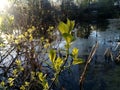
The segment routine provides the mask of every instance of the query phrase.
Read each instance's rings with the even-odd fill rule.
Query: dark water
[[[98,42],[98,47],[96,52],[88,68],[85,78],[83,86],[83,90],[120,90],[120,65],[116,65],[114,61],[109,60],[109,62],[106,62],[104,56],[104,52],[105,52],[107,48],[109,48],[113,54],[114,58],[120,50],[120,46],[118,46],[118,44],[120,40],[120,19],[111,19],[113,20],[108,20],[100,22],[93,21],[90,23],[85,22],[77,25],[73,33],[74,36],[75,34],[76,39],[72,44],[70,51],[72,51],[72,48],[77,47],[79,50],[79,57],[85,59],[83,60],[87,60],[87,58],[90,52],[93,45],[97,42]],[[57,87],[56,86],[54,90],[62,90],[63,87],[65,90],[78,90],[80,89],[79,82],[80,77],[84,67],[84,64],[81,65],[77,65],[71,66],[69,70],[66,70],[62,72],[59,78],[60,83],[58,84],[59,86],[59,88]],[[65,43],[63,40],[62,43],[61,42],[60,47],[63,47]]]
[[[96,42],[96,40],[99,44],[96,52],[91,62],[87,71],[86,76],[83,87],[84,89],[85,90],[120,90],[120,86],[116,84],[112,84],[111,82],[116,83],[120,82],[120,80],[116,79],[118,80],[114,82],[114,79],[112,78],[118,78],[118,77],[114,75],[120,75],[120,71],[119,73],[116,73],[116,70],[120,70],[119,66],[116,65],[114,61],[110,60],[107,62],[106,62],[104,57],[104,53],[107,48],[110,49],[113,54],[113,57],[116,57],[116,55],[120,50],[119,46],[117,47],[118,44],[120,39],[120,32],[119,28],[120,24],[120,20],[116,19],[111,19],[113,20],[106,20],[109,22],[103,22],[99,23],[93,22],[95,23],[86,23],[78,26],[74,34],[76,36],[76,40],[72,43],[72,48],[75,47],[79,48],[79,57],[83,58],[85,61],[87,58],[87,57],[89,54],[92,47]],[[72,66],[70,70],[63,71],[60,77],[60,86],[65,88],[65,90],[79,90],[79,82],[80,76],[83,70],[84,65],[74,65],[76,66]],[[110,77],[111,75],[111,79]]]

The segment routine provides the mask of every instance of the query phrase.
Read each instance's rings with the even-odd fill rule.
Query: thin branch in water
[[[85,77],[85,76],[88,66],[92,59],[95,53],[98,46],[98,41],[92,48],[92,49],[89,55],[86,63],[81,76],[79,82],[80,86],[80,90],[84,89],[83,88],[83,84]]]
[[[10,47],[13,49],[10,49],[9,47],[8,51],[6,51],[4,55],[1,56],[1,60],[0,63],[4,62],[2,61],[5,60],[6,57],[7,59],[8,54],[9,56],[11,52],[15,50],[16,47],[12,47],[14,48]]]
[[[15,61],[17,59],[18,55],[16,55],[16,56],[10,64],[9,67],[8,66],[4,73],[5,76]]]

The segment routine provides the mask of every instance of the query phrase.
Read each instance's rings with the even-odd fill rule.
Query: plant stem
[[[94,45],[96,46],[93,46],[91,51],[89,55],[86,63],[81,76],[79,82],[80,86],[80,90],[83,90],[83,84],[85,77],[85,76],[88,66],[92,59],[95,53],[98,46],[98,42]]]
[[[57,76],[59,76],[62,71],[64,67],[67,62],[69,55],[69,48],[67,48],[66,53],[67,53],[63,64],[61,67],[60,71],[59,71],[57,75],[56,73],[56,75],[50,86],[48,90],[52,90],[51,89],[53,86],[57,78]]]

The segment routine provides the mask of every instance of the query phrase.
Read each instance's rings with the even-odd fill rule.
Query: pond
[[[78,26],[74,34],[76,38],[76,39],[72,44],[71,50],[74,46],[75,47],[79,48],[79,57],[84,58],[82,59],[87,60],[87,58],[90,52],[93,45],[97,42],[98,42],[98,47],[96,52],[88,68],[86,76],[83,87],[83,90],[119,90],[120,88],[119,84],[120,82],[119,76],[120,74],[120,66],[115,64],[116,63],[112,60],[111,60],[108,62],[105,61],[104,54],[107,48],[112,52],[114,58],[116,56],[120,50],[119,46],[120,34],[120,19],[110,19],[101,23],[85,23]],[[60,77],[60,86],[64,88],[66,89],[64,90],[80,90],[79,82],[80,76],[83,70],[84,66],[85,65],[74,65],[76,66],[72,66],[70,70],[67,70],[62,73]],[[64,40],[63,43],[64,45]]]
[[[113,53],[113,57],[117,57],[116,56],[120,50],[120,45],[119,47],[120,39],[120,19],[110,19],[101,22],[93,21],[90,23],[85,22],[83,23],[78,24],[73,32],[74,37],[75,35],[76,40],[73,42],[72,43],[70,51],[73,49],[71,48],[77,47],[79,50],[79,57],[84,59],[86,61],[91,50],[93,45],[97,42],[98,42],[98,47],[96,52],[89,66],[86,74],[84,83],[83,88],[83,90],[119,90],[120,88],[120,84],[119,86],[120,80],[120,66],[115,64],[115,62],[111,60],[108,62],[105,61],[104,54],[107,48]],[[84,64],[80,65],[77,65],[73,66],[68,70],[63,71],[60,76],[59,79],[60,80],[59,87],[55,88],[54,90],[61,90],[62,87],[62,90],[80,90],[79,81],[82,71],[83,73]],[[13,48],[9,46],[10,50],[9,48],[8,54],[10,51],[11,53],[15,58],[16,53]],[[60,43],[59,47],[61,48],[64,46],[65,42],[64,40]],[[9,55],[3,63],[6,62],[7,62],[8,57],[10,60],[11,56],[10,56]],[[4,57],[4,54],[4,53],[7,54],[2,52]],[[9,64],[11,61],[8,62],[8,63]],[[11,51],[12,50],[13,50],[12,53]],[[2,72],[2,71],[0,72],[1,74]],[[58,44],[58,41],[57,42]]]

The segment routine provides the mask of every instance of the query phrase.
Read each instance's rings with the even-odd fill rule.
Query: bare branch
[[[84,89],[83,88],[82,85],[83,87],[83,81],[84,83],[85,76],[88,66],[92,59],[95,53],[98,46],[98,41],[92,48],[92,49],[89,55],[86,63],[81,76],[79,82],[80,86],[80,90]]]

